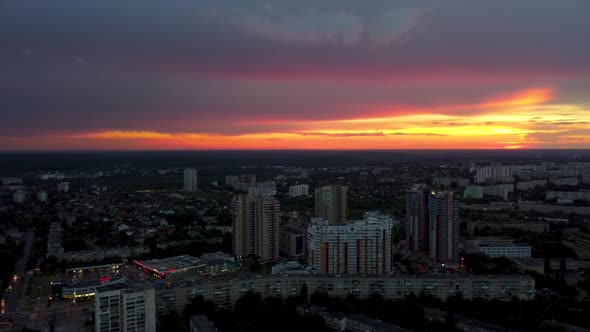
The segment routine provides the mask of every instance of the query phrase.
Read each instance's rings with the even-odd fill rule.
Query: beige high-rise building
[[[442,263],[455,264],[459,264],[459,232],[459,214],[456,195],[452,192],[437,192],[430,195],[428,204],[430,212],[429,223],[429,255],[432,260]]]
[[[184,184],[183,188],[185,193],[193,193],[197,191],[197,170],[193,168],[188,168],[184,170]]]
[[[415,186],[406,192],[406,238],[408,247],[410,251],[427,253],[429,250],[429,229],[430,211],[428,206],[431,193],[431,189],[425,185],[420,184]]]
[[[279,258],[279,237],[280,205],[279,201],[273,197],[255,197],[247,195],[238,195],[233,197],[231,204],[232,220],[232,246],[233,252],[236,257],[244,257],[254,254],[258,259],[265,260],[273,260]]]
[[[326,186],[315,189],[315,217],[326,220],[331,224],[343,224],[347,222],[348,198],[348,186],[331,185],[333,186]]]
[[[254,201],[253,197],[246,195],[237,195],[232,198],[230,208],[231,206],[232,222],[232,250],[235,257],[245,257],[254,254]]]
[[[279,255],[279,234],[280,212],[280,203],[275,197],[256,197],[254,205],[255,231],[255,255],[260,259],[264,261],[278,259]]]

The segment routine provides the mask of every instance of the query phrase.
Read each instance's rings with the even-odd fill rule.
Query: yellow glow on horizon
[[[540,148],[546,146],[563,146],[590,147],[590,123],[589,110],[582,105],[558,104],[542,104],[553,99],[553,90],[548,88],[538,88],[519,91],[478,104],[466,105],[438,105],[430,109],[403,109],[392,107],[397,113],[386,114],[387,107],[379,104],[375,110],[368,108],[366,117],[323,120],[274,120],[244,123],[238,122],[227,124],[245,132],[254,124],[257,132],[238,134],[229,134],[198,132],[175,132],[120,130],[102,130],[81,134],[47,136],[32,138],[10,138],[6,142],[23,146],[27,145],[42,149],[51,144],[78,149],[90,148],[97,149],[121,148],[144,149],[417,149],[513,149]]]
[[[480,106],[493,108],[495,107],[518,106],[531,105],[542,104],[547,102],[553,99],[553,89],[549,88],[532,88],[496,98],[486,102],[485,102]]]

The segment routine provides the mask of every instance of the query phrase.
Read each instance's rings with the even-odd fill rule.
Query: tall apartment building
[[[59,182],[57,186],[57,191],[60,192],[69,192],[70,188],[69,186],[69,182]]]
[[[238,195],[233,198],[231,203],[232,217],[232,244],[233,252],[236,257],[244,257],[253,254],[261,260],[270,260],[277,259],[279,255],[279,237],[280,205],[279,201],[273,197],[255,197],[247,195]]]
[[[25,200],[27,196],[27,192],[20,190],[18,190],[14,192],[12,196],[15,203],[23,203]]]
[[[452,192],[439,192],[430,194],[429,203],[430,216],[429,221],[429,255],[432,260],[442,263],[455,264],[459,262],[459,219],[456,194]]]
[[[289,187],[289,197],[294,198],[292,197],[308,196],[309,194],[309,185],[305,184],[302,184],[298,185],[294,185]]]
[[[37,197],[38,201],[43,202],[47,202],[48,198],[48,195],[46,191],[40,191],[37,193]]]
[[[278,259],[279,255],[279,234],[280,212],[280,203],[275,197],[257,197],[254,201],[254,226],[255,230],[254,235],[254,247],[256,257],[264,261]]]
[[[358,221],[354,221],[344,224],[332,224],[320,219],[314,219],[308,227],[308,263],[321,273],[387,273],[392,271],[393,266],[392,262],[393,256],[392,236],[393,220],[386,216],[373,217]]]
[[[253,197],[246,195],[237,195],[232,198],[230,205],[232,218],[232,250],[235,257],[245,257],[254,254],[254,218]]]
[[[479,166],[475,168],[475,174],[474,181],[477,183],[485,183],[487,179],[494,179],[499,180],[506,179],[512,177],[512,167],[508,165],[493,165],[489,166]]]
[[[225,182],[226,186],[232,187],[232,188],[236,189],[238,188],[240,183],[240,179],[239,176],[235,175],[227,175],[225,178]]]
[[[326,220],[332,224],[343,224],[347,222],[348,199],[348,187],[344,186],[332,185],[333,186],[328,186],[317,188],[315,192],[315,217]]]
[[[188,168],[184,170],[184,184],[183,188],[185,193],[193,193],[197,191],[197,170],[193,168]]]
[[[227,186],[231,187],[235,190],[240,190],[247,191],[249,187],[256,186],[256,174],[241,174],[239,175],[226,175],[225,182]]]
[[[49,235],[48,233],[47,252],[48,257],[58,257],[64,253],[61,223],[55,222],[50,224]]]
[[[431,192],[429,188],[424,185],[417,185],[407,191],[406,204],[406,238],[409,250],[416,252],[428,252],[429,248],[429,222],[430,214],[428,205]]]
[[[265,182],[261,182],[257,183],[253,186],[248,187],[248,194],[252,196],[272,196],[276,195],[277,192],[276,187],[276,183],[273,181],[267,181]]]
[[[97,332],[156,332],[156,318],[155,295],[154,289],[144,289],[140,290],[126,289],[116,289],[106,287],[97,289],[95,297],[95,326]]]

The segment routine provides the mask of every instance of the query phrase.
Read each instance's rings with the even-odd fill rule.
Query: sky
[[[479,0],[370,0],[280,0],[112,0],[90,1],[68,0],[0,0],[0,150],[320,149],[501,149],[590,148],[590,0]]]

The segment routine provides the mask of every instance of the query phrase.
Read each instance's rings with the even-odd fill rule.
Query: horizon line
[[[195,152],[348,152],[376,152],[399,151],[488,151],[509,151],[513,153],[519,151],[590,151],[590,148],[526,148],[516,149],[494,148],[483,148],[465,149],[459,148],[455,149],[443,148],[399,148],[395,149],[76,149],[54,150],[0,150],[0,154],[21,153],[63,153],[94,152],[101,153],[108,152]]]

